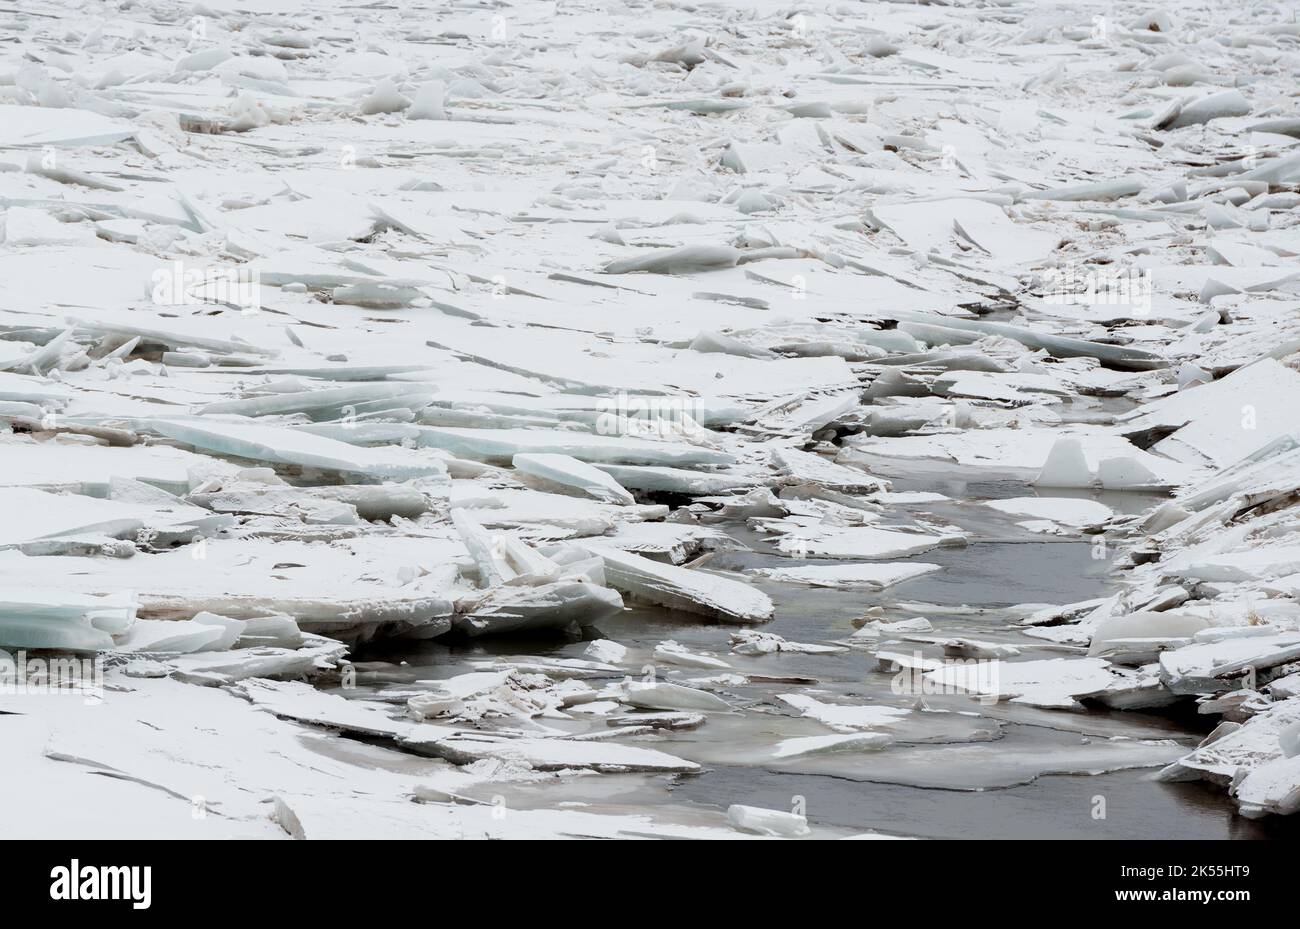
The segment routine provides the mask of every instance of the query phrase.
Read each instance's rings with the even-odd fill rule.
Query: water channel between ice
[[[832,835],[868,831],[934,838],[1062,836],[1075,838],[1256,837],[1289,831],[1284,821],[1247,821],[1234,815],[1230,801],[1205,785],[1156,783],[1151,778],[1164,762],[1194,746],[1213,726],[1193,713],[1125,712],[1096,707],[1075,711],[980,701],[964,694],[898,695],[870,652],[858,647],[834,654],[735,655],[727,650],[730,627],[657,607],[635,605],[587,634],[627,646],[626,667],[684,683],[726,673],[656,663],[654,647],[667,640],[726,661],[733,673],[751,676],[749,684],[721,688],[738,709],[733,714],[711,714],[700,728],[628,739],[702,764],[702,772],[686,776],[592,775],[485,784],[469,793],[473,798],[511,808],[565,807],[623,814],[647,811],[684,823],[711,822],[732,803],[805,811],[815,834]],[[1007,608],[1027,603],[1067,603],[1105,596],[1119,590],[1120,576],[1085,535],[1058,536],[1026,531],[1002,513],[976,505],[983,500],[1036,494],[1020,481],[963,482],[932,477],[894,480],[894,490],[940,492],[950,499],[890,514],[901,523],[910,513],[970,531],[966,546],[933,550],[907,559],[942,565],[942,570],[877,592],[781,584],[751,573],[755,568],[789,566],[792,560],[739,520],[717,525],[751,550],[714,555],[706,567],[758,584],[776,603],[776,619],[760,628],[796,642],[836,643],[855,632],[854,620],[877,606],[888,621],[925,615],[935,627],[932,636],[962,636],[1016,646],[1021,660],[1079,657],[1086,651],[1026,638]],[[833,753],[773,764],[769,754],[776,741],[831,732],[774,699],[782,693],[809,693],[834,703],[927,707],[892,730],[896,742],[879,751]],[[452,645],[385,643],[356,657],[403,663],[408,680],[439,679],[472,670],[482,659],[578,658],[586,643],[559,638],[499,638]],[[1158,500],[1148,494],[1051,492],[1050,496],[1092,496],[1119,513],[1142,512]],[[901,639],[888,650],[934,658],[943,656],[937,646]],[[604,723],[575,716],[573,724],[545,721],[577,733],[598,732]],[[836,564],[833,560],[806,558],[799,564]],[[1178,751],[1159,747],[1166,739],[1178,743]]]

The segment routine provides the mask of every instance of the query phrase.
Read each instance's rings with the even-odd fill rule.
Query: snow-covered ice
[[[934,793],[1038,783],[1048,798],[1088,776],[1140,767],[1223,791],[1212,800],[1254,819],[1300,811],[1300,178],[1297,25],[1283,6],[1212,3],[1135,12],[1108,3],[831,5],[532,2],[445,5],[241,3],[91,5],[30,0],[0,16],[0,708],[7,786],[25,801],[5,828],[48,837],[831,837],[853,832],[945,833]],[[837,798],[793,811],[734,802],[793,773]],[[865,821],[843,786],[896,788],[902,826]],[[77,700],[48,680],[77,670]]]

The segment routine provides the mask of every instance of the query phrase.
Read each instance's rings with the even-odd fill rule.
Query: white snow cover
[[[1166,764],[1165,779],[1206,779],[1247,817],[1300,810],[1300,303],[1295,22],[1285,6],[1210,3],[1115,18],[1112,4],[745,4],[367,4],[275,2],[99,5],[25,0],[0,16],[0,731],[12,834],[48,837],[834,837],[853,816],[812,802],[809,813],[677,799],[675,778],[711,779],[701,796],[735,796],[753,769],[962,792]],[[928,836],[942,803],[904,812]],[[1218,722],[1205,744],[1187,709]]]

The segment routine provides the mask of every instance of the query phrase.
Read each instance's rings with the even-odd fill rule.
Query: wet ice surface
[[[1103,1],[998,6],[855,3],[803,11],[769,0],[734,7],[669,2],[349,5],[256,0],[80,6],[37,0],[0,13],[0,742],[15,795],[38,798],[0,826],[16,834],[334,837],[1277,835],[1300,806],[1300,371],[1298,26],[1287,9],[1220,2],[1138,12]],[[95,703],[5,683],[28,658],[84,661]]]

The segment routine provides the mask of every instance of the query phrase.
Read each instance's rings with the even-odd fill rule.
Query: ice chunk
[[[200,621],[197,616],[194,620],[180,621],[138,620],[117,643],[118,649],[129,652],[186,654],[200,652],[222,651],[230,648],[238,636],[231,636],[227,627]]]
[[[703,572],[661,563],[599,543],[585,543],[585,547],[604,561],[607,583],[634,598],[685,612],[700,614],[718,621],[740,623],[761,622],[772,619],[774,607],[767,595],[749,585],[737,581]]]
[[[656,250],[647,255],[617,260],[610,263],[604,269],[606,273],[615,274],[642,272],[665,274],[685,274],[734,267],[741,256],[741,251],[729,246],[703,245],[688,245],[677,248]]]
[[[834,646],[790,641],[776,634],[747,629],[731,633],[732,651],[738,654],[753,656],[781,653],[804,654],[828,654],[841,652],[845,650],[842,646]]]
[[[453,617],[453,627],[461,633],[470,636],[544,630],[565,630],[593,625],[623,609],[623,603],[618,593],[583,580],[562,579],[554,582],[525,587],[500,586],[477,599]]]
[[[728,669],[730,665],[726,662],[708,655],[692,652],[674,641],[670,640],[657,644],[654,651],[654,656],[657,661],[668,664],[698,668]]]
[[[735,473],[721,472],[695,471],[677,468],[597,463],[596,467],[613,477],[621,486],[652,493],[659,492],[674,493],[695,496],[722,493],[751,487],[755,482],[753,478]]]
[[[781,470],[787,481],[794,484],[812,484],[847,492],[872,493],[889,489],[889,483],[874,477],[860,470],[842,465],[816,455],[791,448],[778,448],[773,450],[772,460]]]
[[[776,699],[799,711],[803,715],[816,720],[836,731],[846,733],[891,727],[913,712],[906,708],[878,705],[855,705],[826,703],[804,694],[779,694]]]
[[[1256,766],[1237,784],[1233,792],[1242,815],[1254,818],[1267,814],[1290,815],[1300,811],[1300,757],[1292,753],[1287,757],[1272,760]]]
[[[961,542],[964,536],[956,534],[942,536],[870,527],[833,527],[824,526],[811,530],[796,530],[783,535],[778,541],[778,547],[783,552],[804,557],[883,559],[920,553],[942,545]]]
[[[620,699],[632,706],[647,709],[716,712],[731,712],[731,706],[723,699],[707,691],[664,681],[636,681],[629,679],[621,685]]]
[[[925,672],[926,679],[938,685],[961,688],[974,693],[993,695],[1016,702],[1046,707],[1068,708],[1076,705],[1073,697],[1105,689],[1113,679],[1106,661],[1095,658],[1071,659],[1059,658],[1013,662],[995,661],[974,673],[964,664],[952,664]]]
[[[607,639],[599,639],[589,642],[583,652],[584,657],[602,663],[616,665],[623,661],[627,653],[627,648],[621,644]]]
[[[335,666],[348,649],[343,643],[317,636],[306,636],[301,647],[291,648],[260,646],[212,652],[200,652],[167,657],[166,663],[175,678],[197,684],[222,685],[253,678],[300,678],[317,674],[323,669]]]
[[[576,489],[595,499],[614,504],[627,505],[635,503],[635,498],[629,493],[609,474],[570,456],[558,454],[525,454],[515,454],[511,461],[515,469],[549,483]]]
[[[444,106],[445,86],[442,81],[433,81],[422,84],[417,91],[414,101],[406,111],[405,115],[407,119],[424,120],[442,120],[447,118]]]
[[[205,404],[199,411],[204,416],[216,415],[261,416],[305,412],[335,416],[344,416],[349,407],[381,401],[392,401],[392,408],[401,407],[401,400],[418,394],[411,385],[396,383],[377,383],[318,389],[288,389],[240,399]]]
[[[1001,207],[980,200],[960,198],[872,207],[872,214],[893,231],[912,248],[922,252],[950,246],[955,235],[967,240],[1000,261],[1011,263],[1033,262],[1046,257],[1060,241],[1059,235],[1012,222]]]
[[[473,721],[493,717],[512,717],[524,719],[543,713],[554,713],[561,700],[558,695],[538,687],[535,682],[512,670],[496,672],[472,672],[441,681],[420,683],[433,689],[410,698],[407,702],[408,711],[417,718],[451,717],[463,721]]]
[[[360,112],[364,115],[384,114],[398,112],[411,106],[411,100],[402,94],[395,83],[391,78],[385,78],[373,87],[371,93],[360,103]]]
[[[133,594],[94,596],[31,586],[16,587],[7,585],[0,588],[0,648],[102,650],[114,648],[113,636],[125,634],[136,620],[137,603]]]
[[[1217,118],[1246,116],[1251,112],[1250,102],[1237,90],[1233,89],[1212,94],[1198,99],[1179,101],[1168,109],[1153,124],[1154,129],[1171,130],[1205,123]]]
[[[445,477],[446,469],[440,460],[420,457],[407,450],[391,448],[376,449],[357,446],[285,427],[246,423],[228,423],[205,419],[186,420],[150,420],[141,425],[178,441],[222,455],[343,472],[374,480],[403,480],[420,477]]]
[[[1287,756],[1283,744],[1283,735],[1300,722],[1300,700],[1292,698],[1276,704],[1239,726],[1206,740],[1195,750],[1162,770],[1158,776],[1160,780],[1175,781],[1200,778],[1229,787],[1245,815],[1258,816],[1270,813],[1291,814],[1299,809],[1300,783],[1297,779],[1296,756]]]
[[[987,335],[996,335],[1015,340],[1029,348],[1043,350],[1056,357],[1064,358],[1079,357],[1093,357],[1110,366],[1123,370],[1148,370],[1166,366],[1165,360],[1155,353],[1143,349],[1097,342],[1057,335],[1014,324],[983,320],[960,319],[949,316],[935,316],[911,311],[895,310],[889,314],[902,321],[939,325]]]
[[[733,804],[727,810],[727,821],[741,831],[771,836],[796,837],[809,834],[810,830],[804,815],[737,804]]]
[[[1300,374],[1275,360],[1266,358],[1210,383],[1192,387],[1144,405],[1123,421],[1123,431],[1130,435],[1156,430],[1173,433],[1154,445],[1153,450],[1177,459],[1194,463],[1209,462],[1220,467],[1236,462],[1246,453],[1258,449],[1296,430],[1295,410],[1300,403]]]
[[[690,465],[729,464],[734,460],[730,454],[704,447],[675,442],[628,438],[623,436],[590,434],[546,430],[502,429],[469,429],[425,427],[421,430],[421,443],[472,459],[499,464],[509,464],[517,454],[557,454],[569,456],[588,463],[648,465]]]
[[[1170,690],[1179,694],[1214,693],[1234,689],[1234,678],[1261,672],[1300,658],[1300,632],[1278,632],[1273,634],[1234,639],[1219,642],[1197,643],[1160,654],[1161,679]]]
[[[152,528],[189,528],[193,530],[230,521],[230,517],[214,517],[201,508],[186,505],[175,499],[170,506],[131,504],[73,494],[55,494],[24,487],[0,487],[0,512],[6,517],[0,527],[0,546],[12,545],[32,540],[95,534],[120,537],[135,534],[147,525]]]
[[[803,567],[790,567],[759,569],[758,573],[780,582],[841,589],[861,589],[877,591],[896,584],[940,570],[940,565],[921,562],[902,562],[848,565],[818,565]]]
[[[800,737],[783,740],[777,744],[771,756],[775,760],[797,759],[810,756],[841,752],[855,752],[880,750],[894,741],[893,736],[886,733],[867,732],[861,733]]]
[[[455,764],[464,765],[487,759],[496,759],[519,764],[541,771],[580,769],[615,772],[691,772],[699,769],[697,764],[651,749],[604,742],[566,740],[557,738],[510,738],[484,733],[458,733],[440,738],[422,737],[417,731],[400,741],[410,750],[447,759]]]
[[[136,129],[130,122],[81,109],[58,109],[0,103],[0,143],[7,147],[26,146],[51,146],[66,147],[110,145],[133,136]]]
[[[1170,611],[1162,612],[1140,611],[1124,615],[1112,616],[1102,620],[1095,628],[1088,655],[1094,657],[1103,657],[1118,663],[1139,665],[1154,661],[1159,652],[1171,648],[1190,644],[1194,635],[1208,626],[1208,621],[1202,617]]]
[[[1039,486],[1080,488],[1093,486],[1094,476],[1078,439],[1063,437],[1056,440],[1049,453],[1047,459],[1034,482]]]
[[[1070,526],[1080,527],[1101,524],[1113,514],[1110,508],[1094,500],[1058,497],[1049,498],[1039,497],[1019,497],[986,501],[984,505],[1003,512],[1019,516],[1030,516]],[[1050,473],[1046,465],[1044,471]],[[1049,455],[1049,466],[1052,459]]]

